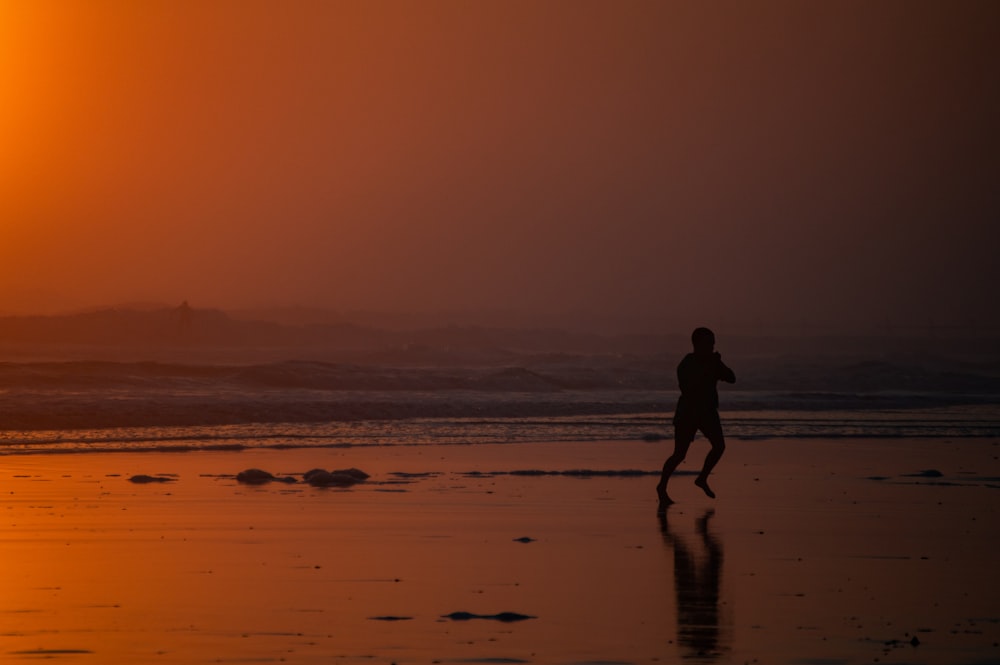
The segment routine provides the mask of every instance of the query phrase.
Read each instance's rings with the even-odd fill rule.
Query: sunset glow
[[[1000,461],[1000,268],[995,241],[1000,213],[1000,1],[984,0],[0,0],[0,568],[0,661],[180,665],[205,662],[317,664],[430,663],[1000,663],[1000,609],[995,588]]]
[[[340,309],[517,311],[554,324],[574,313],[655,330],[704,315],[743,326],[792,324],[864,328],[925,323],[928,298],[938,319],[987,323],[978,287],[999,277],[980,238],[996,217],[990,174],[997,170],[997,92],[989,67],[995,4],[853,3],[822,6],[783,2],[703,6],[656,2],[435,2],[429,3],[297,2],[4,2],[0,6],[0,220],[0,312],[45,312],[124,302],[192,302],[221,307],[303,304]]]

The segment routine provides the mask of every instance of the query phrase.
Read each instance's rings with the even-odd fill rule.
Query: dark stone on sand
[[[370,620],[384,621],[388,622],[412,620],[414,617],[405,616],[401,616],[386,615],[380,616],[369,617]]]
[[[535,539],[530,537],[524,536],[525,537],[516,538],[515,537],[514,542],[528,543],[534,542],[537,540]]]
[[[442,615],[442,618],[450,619],[454,621],[465,621],[473,619],[477,619],[494,620],[507,623],[520,621],[537,618],[533,616],[512,612],[501,612],[497,614],[489,615],[476,614],[464,611],[458,611],[446,615]]]
[[[133,483],[140,484],[174,482],[177,478],[158,476],[153,476],[142,474],[138,475],[134,475],[129,478],[129,481]]]
[[[329,471],[317,468],[311,470],[304,475],[304,480],[313,486],[322,487],[344,487],[353,485],[364,481],[370,477],[367,473],[355,468],[344,469]]]
[[[313,478],[318,476],[322,474],[326,474],[330,473],[327,470],[319,468],[315,468],[303,474],[303,478],[307,483]]]
[[[333,473],[323,470],[317,470],[311,472],[305,480],[311,485],[317,487],[322,487],[346,484],[346,483],[340,483]],[[352,482],[350,479],[348,483]]]
[[[260,469],[252,468],[243,471],[237,474],[236,479],[238,482],[248,484],[263,484],[274,481],[274,482],[295,483],[296,479],[289,477],[278,477],[266,471]]]
[[[256,469],[252,468],[239,472],[236,477],[238,482],[250,484],[260,484],[269,482],[276,479],[274,475],[261,469]]]
[[[941,471],[934,469],[926,469],[928,470],[923,470],[917,473],[907,474],[903,474],[907,477],[936,478],[944,477],[944,475]]]

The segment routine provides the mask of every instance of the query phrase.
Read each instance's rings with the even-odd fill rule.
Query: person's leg
[[[673,503],[667,493],[667,484],[671,475],[685,458],[696,431],[693,427],[683,423],[675,423],[674,440],[674,450],[671,456],[667,458],[663,466],[660,480],[656,488],[661,506]]]
[[[721,424],[716,413],[714,418],[701,429],[712,446],[706,457],[700,475],[695,479],[695,484],[699,487],[711,498],[715,498],[715,494],[708,485],[708,477],[721,458],[725,450],[725,442]]]

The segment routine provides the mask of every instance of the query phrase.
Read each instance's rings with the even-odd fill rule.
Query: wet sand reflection
[[[677,528],[677,515],[671,518],[669,509],[658,514],[662,534],[666,547],[673,553],[674,580],[677,608],[677,639],[683,659],[699,662],[716,662],[728,649],[727,638],[720,625],[720,586],[723,562],[723,548],[721,542],[709,529],[709,523],[715,511],[709,508],[696,520],[693,536]]]

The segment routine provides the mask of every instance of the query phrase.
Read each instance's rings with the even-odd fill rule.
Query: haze
[[[544,324],[587,323],[650,330],[697,324],[773,329],[785,326],[872,330],[888,326],[963,326],[986,330],[1000,324],[995,293],[1000,274],[992,240],[998,216],[998,6],[995,2],[483,2],[39,1],[0,0],[0,313],[40,313],[136,301],[234,308],[288,305],[390,311],[505,311]]]

